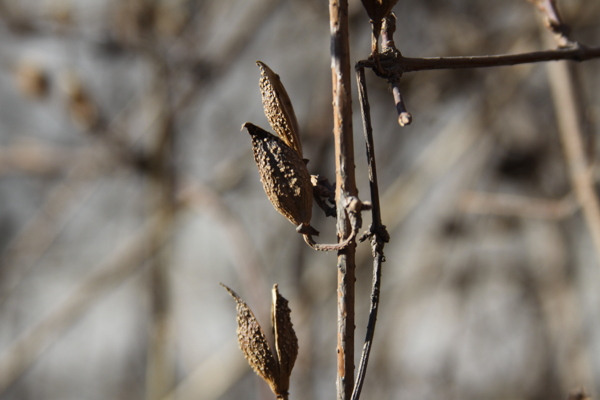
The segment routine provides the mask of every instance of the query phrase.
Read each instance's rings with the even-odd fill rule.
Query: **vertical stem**
[[[346,211],[345,203],[347,196],[356,196],[357,192],[355,180],[355,174],[352,126],[351,82],[348,34],[348,5],[347,0],[329,0],[330,14],[331,54],[335,152],[336,160],[336,182],[337,224],[338,240],[341,241],[351,233],[351,229]],[[338,329],[337,396],[338,400],[346,400],[350,399],[353,387],[354,373],[354,340],[355,254],[356,245],[354,241],[347,247],[338,253],[337,265],[338,269]]]
[[[586,156],[586,147],[581,120],[582,107],[578,98],[577,89],[571,66],[564,62],[547,64],[547,68],[549,72],[550,85],[554,101],[561,139],[564,149],[573,187],[581,207],[593,241],[597,257],[600,262],[600,204],[595,187],[593,173]]]
[[[361,242],[371,235],[372,250],[374,259],[373,264],[373,276],[369,316],[366,334],[355,384],[352,395],[352,400],[358,400],[361,394],[373,342],[379,307],[382,265],[385,260],[383,250],[385,243],[389,241],[389,236],[381,220],[379,194],[373,137],[370,113],[364,69],[360,67],[356,71],[360,104],[365,138],[369,173],[370,188],[372,207],[372,224],[369,230],[370,234],[360,238]]]
[[[174,194],[176,190],[175,170],[173,166],[174,138],[174,118],[169,89],[169,73],[161,55],[157,52],[150,52],[149,57],[154,66],[156,75],[155,88],[155,94],[158,105],[159,121],[160,125],[156,133],[157,137],[151,152],[150,167],[149,171],[153,192],[151,198],[150,212],[162,215],[159,224],[159,241],[166,243],[174,225],[176,207]],[[169,271],[171,257],[169,245],[156,254],[151,263],[150,270],[149,284],[151,304],[151,318],[149,330],[148,355],[146,377],[146,400],[160,400],[170,390],[173,383],[173,372],[170,356],[171,333],[172,329],[170,295],[171,285]]]
[[[168,247],[160,252],[157,252],[152,260],[150,268],[150,284],[151,318],[149,332],[147,369],[146,374],[146,399],[151,400],[159,400],[170,390],[172,383],[172,370],[170,361],[169,348],[171,336],[170,299],[169,256]],[[151,244],[151,248],[155,247],[160,241],[167,242],[172,226],[172,214],[169,209],[163,214],[159,223],[156,242]]]

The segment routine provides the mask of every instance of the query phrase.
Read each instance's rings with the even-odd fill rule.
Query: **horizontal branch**
[[[564,60],[570,60],[579,62],[597,58],[600,58],[600,47],[586,47],[581,45],[577,47],[517,54],[477,56],[440,57],[414,58],[381,54],[380,62],[383,69],[392,73],[401,73],[426,70],[455,69],[477,68],[507,66],[520,64]],[[357,63],[357,67],[373,68],[376,64],[371,60],[362,60]]]

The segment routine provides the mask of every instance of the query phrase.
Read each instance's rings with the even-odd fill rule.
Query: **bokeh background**
[[[276,283],[289,300],[300,349],[290,388],[290,399],[326,399],[335,396],[336,344],[335,255],[309,250],[291,224],[273,210],[264,193],[252,158],[249,135],[239,127],[246,121],[269,127],[262,111],[255,60],[261,60],[279,73],[295,107],[310,172],[334,178],[328,7],[325,0],[284,1],[280,0],[1,0],[0,9],[0,398],[8,400],[45,399],[271,399],[268,387],[249,368],[237,346],[234,302],[218,284],[226,283],[243,297],[268,330],[271,286]],[[392,239],[386,247],[381,305],[373,352],[363,393],[363,399],[564,399],[570,391],[582,387],[596,399],[600,393],[600,260],[574,196],[560,141],[546,64],[476,70],[420,72],[403,75],[400,87],[415,122],[400,129],[388,85],[367,71],[384,219]],[[523,0],[401,0],[394,10],[399,19],[395,42],[406,57],[478,55],[535,51],[553,46],[535,7]],[[596,153],[600,108],[598,60],[575,65],[583,100],[580,107],[590,156]],[[572,0],[559,2],[575,38],[588,45],[600,45],[600,1]],[[357,353],[364,337],[371,281],[370,247],[359,244],[357,280]],[[349,1],[351,60],[367,58],[370,50],[370,22],[358,0]],[[368,182],[362,135],[353,79],[355,154],[360,197],[368,201]],[[334,221],[315,207],[312,224],[321,231],[320,242],[335,242]]]

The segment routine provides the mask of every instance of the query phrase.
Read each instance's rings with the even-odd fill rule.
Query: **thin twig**
[[[352,233],[345,205],[349,196],[357,196],[355,173],[352,124],[351,83],[351,71],[349,50],[348,5],[347,0],[329,0],[330,18],[331,53],[334,135],[336,166],[337,239],[341,241]],[[354,333],[355,311],[354,307],[355,293],[355,259],[356,245],[354,241],[338,253],[337,265],[338,269],[338,335],[337,358],[337,400],[349,400],[353,389],[354,373]]]
[[[355,240],[356,236],[356,230],[353,230],[350,236],[346,238],[341,242],[334,244],[324,244],[316,243],[312,235],[308,234],[304,234],[303,237],[306,243],[313,249],[319,251],[327,252],[332,251],[338,251],[342,250],[346,247],[353,241]]]
[[[553,199],[537,198],[520,195],[501,193],[489,193],[469,191],[464,193],[458,203],[457,207],[461,212],[473,214],[484,214],[491,215],[508,216],[531,219],[541,219],[560,220],[572,215],[578,208],[576,201],[571,193],[560,199]]]
[[[549,74],[548,77],[555,106],[558,126],[573,187],[592,237],[598,261],[600,261],[600,202],[596,193],[593,172],[586,154],[586,149],[582,125],[584,107],[582,107],[581,90],[577,87],[574,70],[565,63],[547,64]],[[556,20],[562,27],[566,26],[562,21]],[[560,42],[562,36],[554,36]],[[554,13],[557,19],[558,14]]]
[[[361,213],[362,211],[371,209],[370,203],[363,204],[356,196],[347,196],[344,204],[344,208],[346,211],[351,230],[349,235],[343,240],[335,244],[322,244],[316,243],[311,234],[304,234],[304,240],[310,247],[318,251],[338,251],[342,250],[354,242],[357,234],[362,225],[362,218]]]
[[[381,55],[380,64],[386,74],[396,73],[400,74],[410,72],[429,70],[456,69],[467,69],[491,67],[508,66],[520,64],[564,60],[583,61],[600,58],[600,47],[586,47],[581,45],[577,47],[542,51],[518,54],[500,55],[472,56],[414,58],[393,55],[391,56]],[[358,63],[360,67],[370,68],[375,68],[376,66],[372,60],[362,60]]]
[[[559,47],[563,47],[572,46],[576,44],[570,37],[570,27],[563,22],[557,7],[555,0],[527,0],[529,1],[537,6],[544,16],[544,21],[547,28],[555,35],[555,39]]]
[[[183,186],[179,196],[180,202],[189,208],[201,213],[205,213],[215,220],[215,226],[219,227],[227,238],[227,242],[230,246],[228,253],[232,254],[233,265],[241,282],[241,286],[246,288],[251,302],[255,304],[254,312],[259,317],[269,315],[269,311],[260,305],[264,304],[261,300],[264,294],[268,292],[268,285],[265,279],[265,273],[255,246],[251,239],[251,233],[241,221],[239,215],[224,200],[218,190],[212,189],[210,185],[194,181],[190,178]]]
[[[412,120],[412,116],[407,110],[402,97],[399,86],[399,80],[394,78],[391,82],[393,96],[396,108],[398,115],[398,124],[401,126],[406,126],[411,124]]]
[[[154,240],[160,243],[166,241],[174,227],[177,206],[175,197],[177,182],[173,161],[174,155],[175,127],[175,111],[172,103],[169,82],[171,77],[165,61],[158,49],[153,48],[147,52],[154,69],[154,94],[159,107],[157,114],[158,123],[155,146],[149,153],[149,177],[151,181],[149,210],[150,215],[159,212],[163,212],[162,225],[158,227],[160,233]],[[149,293],[151,301],[151,323],[149,327],[148,356],[146,367],[146,399],[151,400],[160,400],[172,387],[174,371],[169,351],[171,342],[172,328],[171,282],[170,278],[171,256],[169,251],[162,251],[153,258],[149,272]]]
[[[0,254],[0,258],[6,271],[10,271],[10,275],[4,278],[3,288],[0,294],[0,304],[4,303],[15,291],[29,274],[38,266],[45,252],[52,247],[56,239],[80,208],[84,206],[89,198],[98,187],[96,182],[94,187],[83,190],[91,181],[102,173],[110,173],[115,167],[95,155],[73,160],[65,178],[46,196],[42,204],[26,223],[19,233],[7,245]],[[68,209],[71,214],[66,214]]]
[[[380,207],[378,183],[377,177],[375,155],[370,114],[364,68],[356,68],[358,87],[366,146],[372,207],[372,224],[368,232],[361,240],[371,237],[372,241],[372,250],[374,259],[373,266],[373,276],[369,316],[368,321],[365,340],[360,360],[355,384],[352,395],[352,400],[358,400],[360,396],[364,382],[374,336],[379,306],[382,264],[385,260],[383,249],[385,243],[389,241],[389,236],[384,225],[382,225]]]
[[[212,400],[224,397],[226,392],[238,383],[248,371],[248,365],[245,359],[240,356],[240,350],[234,340],[221,348],[212,349],[211,353],[202,357],[201,362],[192,369],[187,376],[185,376],[160,400]],[[222,371],[227,371],[227,373],[222,373]]]

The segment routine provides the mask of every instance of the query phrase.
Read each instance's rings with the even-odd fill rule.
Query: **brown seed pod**
[[[274,285],[272,292],[272,305],[271,316],[272,326],[275,338],[275,352],[272,351],[266,339],[264,332],[250,308],[236,293],[225,285],[221,284],[235,300],[237,305],[238,343],[253,370],[267,382],[278,399],[287,400],[291,373],[298,354],[298,341],[290,317],[291,311],[288,305],[288,301],[279,293],[277,284]]]
[[[261,77],[259,83],[263,104],[264,112],[272,128],[275,132],[287,145],[298,153],[301,159],[303,158],[302,148],[299,136],[299,127],[291,101],[278,75],[271,70],[267,65],[260,61],[256,61],[261,71]]]
[[[276,210],[286,217],[290,222],[297,226],[300,233],[309,233],[313,235],[318,235],[317,231],[309,225],[312,214],[312,190],[311,177],[301,156],[281,139],[251,123],[247,122],[243,126],[251,134],[254,157],[265,192]]]
[[[291,311],[288,305],[288,301],[279,293],[277,284],[275,284],[272,290],[272,324],[275,338],[275,353],[278,361],[280,374],[279,379],[278,386],[281,391],[287,392],[289,385],[289,379],[298,354],[298,340],[293,327],[290,316]]]
[[[237,321],[238,325],[237,332],[239,346],[252,369],[273,388],[279,377],[277,362],[269,346],[265,334],[252,311],[244,301],[232,290],[225,285],[221,284],[235,300],[237,305]]]

